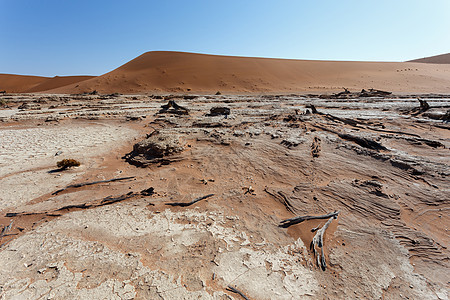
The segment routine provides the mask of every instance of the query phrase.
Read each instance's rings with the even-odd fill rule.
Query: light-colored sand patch
[[[136,132],[129,128],[105,124],[82,124],[68,126],[64,125],[53,127],[42,127],[22,129],[0,129],[0,177],[4,176],[11,173],[33,169],[45,166],[54,166],[59,159],[70,157],[83,161],[84,159],[107,153],[111,148],[120,144],[120,142],[136,136]],[[62,151],[59,156],[54,156],[58,151]]]
[[[45,127],[22,129],[0,129],[0,178],[0,186],[6,187],[0,195],[0,210],[9,207],[16,207],[44,194],[52,192],[58,187],[66,186],[78,176],[84,173],[86,169],[95,165],[94,158],[105,154],[113,148],[118,147],[126,140],[131,139],[138,133],[126,127],[98,124],[93,125],[71,126]],[[82,166],[70,172],[56,173],[51,174],[47,172],[56,167],[56,162],[64,158],[74,158],[82,162]],[[54,155],[59,151],[63,152],[59,156]]]

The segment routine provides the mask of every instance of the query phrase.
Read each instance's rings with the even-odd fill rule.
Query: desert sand
[[[365,96],[361,94],[342,93],[333,96],[271,95],[103,95],[8,94],[0,96],[3,105],[0,111],[0,230],[6,228],[0,242],[0,299],[245,299],[229,288],[234,288],[250,299],[449,299],[449,225],[450,173],[449,97],[444,95],[421,95],[428,105],[420,104],[416,96],[399,95]],[[284,229],[282,221],[293,217],[325,215],[337,211],[336,217],[308,220]],[[320,230],[324,230],[323,261],[309,247]],[[73,158],[82,162],[80,167],[57,171],[56,162],[64,158]],[[172,206],[175,201],[186,206]],[[130,72],[139,72],[128,65]]]
[[[446,54],[443,54],[430,57],[428,57],[412,60],[409,62],[429,63],[432,64],[450,64],[450,53]]]
[[[85,80],[93,78],[93,76],[57,76],[50,78],[51,77],[30,76],[20,75],[4,74],[0,74],[0,90],[5,91],[9,93],[28,93],[39,92],[51,89],[53,89],[79,82]]]
[[[443,64],[450,56],[446,55],[439,59],[440,64],[428,64],[413,62],[361,62],[297,60],[224,56],[162,51],[146,53],[108,73],[94,78],[84,77],[64,77],[48,79],[41,83],[42,78],[26,77],[0,78],[0,89],[9,92],[39,92],[69,94],[97,92],[106,94],[115,93],[133,94],[152,93],[194,93],[213,94],[217,92],[232,94],[275,93],[329,93],[339,91],[345,88],[354,91],[364,89],[382,89],[398,93],[450,93],[450,64]],[[432,58],[428,62],[436,62]]]
[[[232,57],[176,52],[148,52],[109,73],[99,76],[42,77],[0,74],[0,105],[0,299],[440,299],[449,299],[450,238],[448,233],[450,188],[450,66],[447,55],[408,62],[341,62]],[[60,170],[56,164],[63,159],[76,159],[80,166]]]

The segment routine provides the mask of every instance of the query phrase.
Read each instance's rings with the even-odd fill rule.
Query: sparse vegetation
[[[74,159],[64,159],[62,160],[57,162],[57,167],[63,170],[73,167],[77,167],[81,165],[82,164],[78,161]]]

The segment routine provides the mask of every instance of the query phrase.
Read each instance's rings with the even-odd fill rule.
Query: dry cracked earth
[[[450,286],[449,257],[450,137],[448,120],[450,96],[422,95],[429,107],[421,106],[415,96],[351,97],[347,99],[322,98],[312,95],[256,96],[46,95],[17,94],[0,96],[0,230],[0,299],[448,299]],[[281,221],[299,216],[321,216],[338,211],[336,217],[309,219],[285,228]],[[64,158],[78,159],[82,166],[63,170],[56,169],[56,162]],[[323,233],[323,242],[311,249],[311,242]]]

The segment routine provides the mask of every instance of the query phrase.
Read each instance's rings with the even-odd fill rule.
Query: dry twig
[[[213,194],[208,194],[208,195],[200,197],[190,202],[184,203],[186,202],[172,202],[166,203],[166,205],[175,206],[179,206],[184,207],[189,206],[207,198],[208,198],[215,195]]]
[[[238,294],[246,300],[250,300],[249,299],[247,296],[237,289],[229,285],[228,284],[227,290]]]

